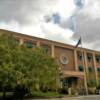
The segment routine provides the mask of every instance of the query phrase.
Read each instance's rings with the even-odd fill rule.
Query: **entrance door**
[[[67,77],[69,78],[65,78],[64,81],[64,86],[67,86],[69,88],[76,87],[77,85],[77,78],[75,77]]]
[[[78,82],[78,78],[74,77],[68,77],[64,79],[63,84],[63,88],[68,91],[66,92],[70,95],[71,94],[75,94],[76,89],[77,91]]]

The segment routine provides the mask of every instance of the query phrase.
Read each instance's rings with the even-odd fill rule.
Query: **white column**
[[[75,71],[78,71],[78,67],[77,60],[77,52],[74,48],[74,53],[75,65]]]
[[[87,82],[87,59],[86,52],[82,51],[83,55],[83,60],[84,72],[84,83],[86,91],[87,96],[88,95],[88,91]]]
[[[96,83],[98,86],[98,75],[96,65],[95,53],[93,53],[93,62],[95,73]]]
[[[55,47],[53,43],[51,46],[51,55],[54,59],[55,55]]]
[[[24,41],[22,38],[20,38],[19,43],[19,45],[23,45]]]
[[[40,41],[37,41],[37,45],[36,43],[37,47],[40,47]]]

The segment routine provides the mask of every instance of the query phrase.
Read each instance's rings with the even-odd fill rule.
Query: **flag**
[[[81,40],[81,36],[77,43],[75,47],[77,48],[81,43],[82,41]]]

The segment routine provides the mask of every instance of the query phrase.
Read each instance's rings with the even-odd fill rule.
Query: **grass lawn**
[[[6,92],[6,96],[9,97],[7,96],[12,96],[13,94],[13,92]],[[0,97],[2,97],[3,96],[3,92],[0,92]]]
[[[56,92],[45,92],[37,91],[39,92],[34,92],[30,95],[27,95],[24,97],[29,98],[35,98],[33,97],[38,98],[40,97],[41,98],[53,98],[51,97],[55,98],[58,97],[62,97],[63,95]],[[6,92],[6,97],[8,98],[13,96],[13,92]],[[3,92],[0,92],[0,98],[2,98],[3,94]]]

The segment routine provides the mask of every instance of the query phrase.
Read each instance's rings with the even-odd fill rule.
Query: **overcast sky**
[[[100,0],[82,0],[81,5],[79,5],[79,2],[80,0],[0,0],[0,28],[14,31],[19,32],[24,34],[28,34],[30,35],[44,38],[61,42],[70,44],[75,45],[80,37],[81,36],[82,37],[83,47],[88,48],[95,50],[100,50],[100,26]],[[78,3],[76,2],[74,1],[78,1]]]

